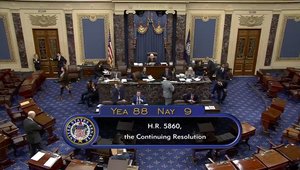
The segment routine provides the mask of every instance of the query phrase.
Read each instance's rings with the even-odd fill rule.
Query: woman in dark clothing
[[[36,71],[37,71],[41,69],[41,65],[40,60],[37,54],[34,54],[33,59],[34,66]]]
[[[71,95],[70,83],[68,78],[68,74],[66,68],[66,66],[65,66],[61,68],[61,72],[62,72],[60,75],[59,81],[60,85],[60,97],[61,101],[62,99],[63,92],[65,88],[67,89],[70,95]]]

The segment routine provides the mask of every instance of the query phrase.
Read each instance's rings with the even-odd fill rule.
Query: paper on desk
[[[44,166],[51,168],[54,164],[60,157],[59,155],[58,157],[53,158],[55,157],[51,157],[46,161],[48,162],[45,162]]]
[[[211,110],[216,109],[215,106],[209,106],[209,107]]]
[[[38,152],[31,158],[32,160],[37,161],[42,157],[46,154],[45,153],[38,151],[40,152]]]
[[[26,105],[30,103],[29,101],[25,101],[19,104],[22,106]]]
[[[205,106],[205,110],[210,110],[210,107],[209,106]]]
[[[180,81],[184,82],[186,80],[183,78],[179,78],[179,82]]]

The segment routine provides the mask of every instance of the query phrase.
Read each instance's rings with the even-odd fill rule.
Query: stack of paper
[[[56,157],[50,157],[47,162],[45,162],[44,166],[51,168],[60,157],[60,156]]]
[[[210,107],[209,106],[205,106],[205,110],[210,110]]]
[[[19,104],[22,106],[26,105],[30,103],[29,101],[25,101]]]
[[[215,110],[216,109],[215,106],[209,106],[210,110]]]
[[[45,155],[45,153],[39,151],[39,152],[36,153],[31,159],[35,161],[37,161]]]
[[[186,80],[183,78],[179,78],[179,82],[180,81],[184,82]]]

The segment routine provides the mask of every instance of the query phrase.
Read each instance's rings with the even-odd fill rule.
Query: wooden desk
[[[200,133],[204,133],[215,132],[215,129],[212,123],[198,123],[197,126],[198,124],[199,131]]]
[[[289,144],[278,148],[274,149],[280,153],[290,161],[293,163],[299,162],[300,160],[300,147],[296,145]]]
[[[248,157],[250,158],[246,158],[241,160],[236,160],[232,161],[239,170],[265,170],[268,168],[256,158],[254,157]]]
[[[21,110],[22,109],[23,109],[37,104],[35,102],[32,98],[26,98],[28,99],[24,99],[19,102]]]
[[[264,111],[261,116],[262,125],[264,129],[265,132],[267,132],[271,124],[273,124],[277,123],[277,121],[280,117],[282,112],[281,112],[278,110],[271,107],[269,108],[267,109],[269,110]]]
[[[53,133],[54,127],[56,120],[55,118],[44,112],[40,114],[35,117],[34,120],[46,130],[48,134],[48,145],[52,143],[53,143],[58,140],[57,136]]]
[[[27,116],[28,114],[29,111],[34,111],[36,114],[37,115],[41,114],[43,111],[40,107],[36,105],[33,105],[22,109],[24,113],[26,113]]]
[[[97,163],[87,161],[77,160],[72,160],[68,166],[67,165],[66,170],[94,170],[96,169]]]
[[[282,112],[284,112],[284,111],[287,101],[279,98],[273,98],[272,100],[271,107],[276,109]]]
[[[49,158],[57,156],[58,155],[52,155],[54,154],[50,152],[46,152],[44,156],[42,157],[37,161],[31,159],[27,162],[29,167],[29,169],[36,170],[57,170],[63,167],[63,161],[61,157],[54,163],[52,167],[48,167],[43,165],[49,160]]]
[[[277,170],[284,170],[288,164],[288,159],[287,159],[278,152],[273,149],[269,150],[267,150],[267,151],[256,154],[253,155],[264,164],[268,169]]]
[[[136,95],[136,91],[140,89],[141,92],[145,97],[149,105],[154,104],[160,104],[164,103],[163,92],[161,84],[161,82],[137,83],[139,82],[130,82],[126,83],[122,83],[125,91],[125,98],[130,104],[133,96]],[[210,99],[210,91],[211,81],[207,78],[205,78],[205,80],[198,82],[193,82],[189,83],[183,82],[172,82],[175,88],[175,90],[173,94],[173,98],[174,100],[178,99],[182,99],[182,96],[187,93],[187,89],[192,88],[195,95],[199,96],[201,100],[206,100]],[[99,99],[100,103],[103,101],[107,101],[111,100],[111,90],[114,85],[109,83],[100,82],[97,86],[99,94]]]
[[[250,146],[248,142],[250,138],[251,137],[255,135],[256,128],[248,123],[246,122],[244,122],[240,125],[242,125],[242,135],[241,140],[245,141],[245,142],[248,146],[250,151]]]
[[[9,159],[7,155],[7,150],[11,142],[10,138],[4,134],[0,133],[0,154],[1,152],[0,157],[0,169],[1,167],[5,168],[9,166],[14,163],[15,163],[15,162]]]
[[[267,95],[270,97],[277,97],[277,93],[283,90],[284,88],[281,84],[280,82],[276,81],[268,81],[268,86]]]
[[[233,164],[229,161],[224,161],[226,162],[218,163],[205,164],[206,169],[209,170],[236,170],[236,169]]]
[[[18,133],[18,129],[16,125],[10,121],[2,121],[0,125],[0,130],[4,132],[2,133],[4,133],[10,137],[16,136]]]
[[[132,66],[131,68],[131,72],[133,73],[138,71],[142,72],[143,68],[146,67],[146,71],[147,75],[151,75],[154,77],[152,78],[158,79],[162,79],[162,76],[165,71],[165,68],[172,68],[169,66],[164,66],[160,65],[162,66]]]

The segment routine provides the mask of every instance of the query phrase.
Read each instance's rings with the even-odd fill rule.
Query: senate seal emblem
[[[67,122],[65,126],[66,138],[69,141],[73,144],[82,146],[88,144],[94,140],[96,134],[95,131],[95,126],[93,122],[89,119],[85,117],[76,117],[72,118]]]

